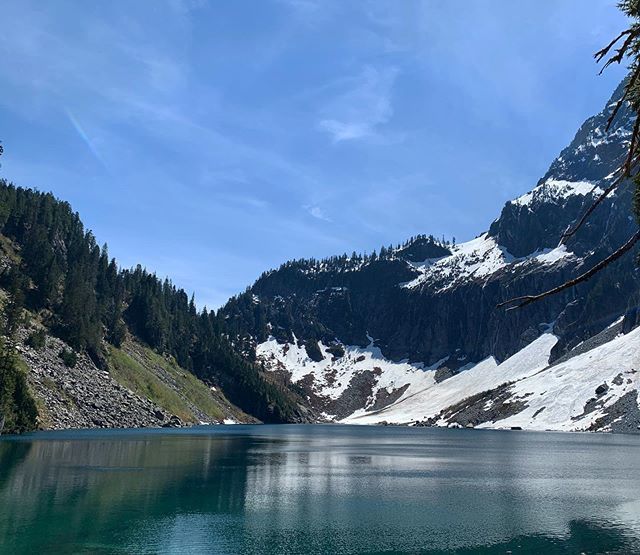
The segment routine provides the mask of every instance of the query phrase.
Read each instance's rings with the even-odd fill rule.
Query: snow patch
[[[520,412],[505,419],[479,424],[479,428],[504,428],[519,427],[526,430],[586,431],[600,418],[607,414],[608,409],[625,395],[640,390],[640,327],[625,335],[620,335],[609,342],[554,366],[548,366],[549,355],[557,340],[552,334],[545,334],[499,365],[491,357],[440,383],[433,382],[422,389],[410,387],[398,401],[380,410],[368,412],[363,408],[341,421],[353,424],[373,424],[384,422],[404,424],[437,416],[441,411],[477,394],[494,389],[505,383],[511,383],[507,403],[524,402],[527,406]],[[496,401],[490,399],[484,405],[485,410],[490,410]],[[596,389],[603,384],[608,386],[596,394]],[[448,425],[443,420],[437,425]]]
[[[415,288],[426,282],[441,282],[445,285],[439,290],[449,289],[459,281],[472,277],[480,278],[488,276],[503,268],[514,259],[504,248],[499,246],[493,238],[486,233],[470,241],[456,245],[451,248],[452,254],[442,258],[429,260],[426,264],[411,264],[422,273],[413,280],[399,285],[406,288]]]
[[[588,429],[592,423],[605,414],[606,409],[627,393],[638,389],[640,385],[640,334],[640,327],[625,335],[621,335],[607,343],[536,374],[519,381],[514,385],[512,399],[526,399],[528,407],[518,414],[497,422],[484,424],[483,427],[504,427],[519,426],[525,429],[542,430],[582,431]],[[585,415],[584,409],[587,402],[597,397],[595,391],[597,387],[606,382],[609,388],[601,398],[603,402],[601,407]],[[616,380],[618,384],[613,381],[620,373],[623,380]]]
[[[535,252],[528,256],[517,260],[520,261],[527,261],[532,260],[544,265],[551,265],[568,258],[573,258],[575,255],[567,250],[566,245],[561,245],[552,249],[544,249],[544,250]]]
[[[398,284],[403,288],[414,289],[426,283],[434,284],[434,291],[439,292],[446,290],[470,278],[485,278],[513,264],[527,263],[532,261],[542,265],[552,265],[576,256],[567,250],[565,244],[552,249],[545,249],[517,259],[503,247],[497,244],[494,238],[485,233],[474,240],[454,246],[451,255],[436,259],[431,259],[419,264],[409,263],[421,273],[411,281]]]
[[[514,381],[534,374],[547,366],[551,350],[558,340],[551,333],[545,333],[513,356],[499,364],[491,357],[472,365],[468,365],[467,369],[440,383],[436,383],[434,379],[423,388],[410,386],[400,399],[391,405],[380,410],[368,413],[362,409],[345,418],[342,422],[356,424],[373,424],[385,421],[391,423],[403,423],[430,418],[437,415],[442,410],[471,396],[494,388],[504,383]]]
[[[536,187],[531,191],[511,201],[514,204],[522,206],[529,206],[534,203],[541,202],[555,201],[561,199],[565,199],[575,195],[584,196],[592,193],[600,195],[603,191],[593,183],[588,181],[569,181],[563,180],[549,179]]]
[[[344,346],[344,356],[334,357],[326,344],[320,342],[318,344],[324,359],[317,362],[310,359],[304,346],[299,346],[296,341],[292,343],[279,344],[275,338],[269,337],[266,341],[256,346],[256,355],[265,365],[268,370],[274,371],[279,370],[288,372],[293,383],[299,382],[309,375],[313,376],[313,390],[315,394],[337,400],[347,389],[353,377],[365,371],[372,371],[376,376],[376,384],[369,402],[373,403],[378,391],[385,390],[389,393],[408,384],[417,387],[423,387],[434,382],[434,371],[446,358],[429,367],[425,367],[422,363],[411,363],[405,360],[397,362],[386,359],[371,337],[368,347]]]

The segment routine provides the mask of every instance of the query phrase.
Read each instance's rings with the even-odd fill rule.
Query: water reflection
[[[132,552],[137,553],[352,553],[356,552],[487,553],[552,553],[639,552],[640,511],[640,441],[632,437],[438,430],[385,429],[330,426],[207,428],[175,432],[105,432],[53,434],[0,442],[0,553]]]

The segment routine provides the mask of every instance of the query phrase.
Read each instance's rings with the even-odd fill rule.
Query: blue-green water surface
[[[0,554],[31,553],[302,553],[640,553],[640,437],[633,436],[369,427],[292,425],[288,426],[216,426],[180,430],[80,431],[39,433],[0,439]]]

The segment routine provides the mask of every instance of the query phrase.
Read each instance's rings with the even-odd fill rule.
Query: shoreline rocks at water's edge
[[[101,428],[124,429],[147,428],[176,428],[192,426],[195,422],[186,421],[151,400],[119,383],[108,370],[99,369],[85,353],[76,353],[76,363],[71,367],[66,365],[59,353],[70,348],[60,339],[47,335],[44,347],[36,349],[28,345],[29,330],[23,329],[18,332],[16,351],[27,369],[27,379],[38,407],[38,430],[96,429]],[[223,424],[208,418],[207,424]]]

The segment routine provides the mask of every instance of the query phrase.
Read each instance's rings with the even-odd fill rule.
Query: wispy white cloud
[[[244,208],[260,209],[264,209],[270,206],[270,202],[252,195],[228,194],[222,193],[216,195],[214,198],[228,204],[238,205]]]
[[[332,222],[332,220],[319,205],[305,205],[303,208],[313,217],[319,220],[327,222]]]
[[[332,135],[334,142],[337,142],[354,139],[358,139],[372,135],[372,128],[370,124],[366,123],[344,122],[336,120],[323,120],[319,122],[319,128]]]
[[[248,121],[255,127],[270,127],[272,122],[260,123],[260,117],[249,110],[242,113],[242,122],[228,104],[222,106],[218,103],[216,90],[206,89],[206,106],[202,105],[201,91],[190,83],[192,66],[182,55],[189,41],[189,23],[186,17],[172,22],[164,31],[171,36],[159,41],[152,25],[144,26],[138,14],[107,11],[109,16],[101,18],[82,12],[78,35],[66,33],[65,22],[57,18],[54,11],[39,10],[30,3],[15,9],[21,16],[0,38],[0,51],[11,51],[13,56],[0,56],[0,70],[19,93],[11,98],[6,86],[4,102],[27,117],[36,117],[41,112],[63,111],[98,161],[117,161],[121,167],[125,159],[141,147],[141,140],[152,140],[162,148],[189,153],[191,157],[198,158],[198,167],[246,168],[248,181],[270,173],[282,184],[295,182],[295,187],[315,187],[315,179],[309,169],[281,154],[270,145],[252,139],[257,134],[244,132]],[[187,15],[205,6],[202,0],[172,0],[167,3],[171,8]],[[100,148],[95,139],[97,134],[110,140]],[[134,128],[135,134],[122,133],[124,126]],[[139,158],[137,166],[144,165],[145,160]]]
[[[330,134],[334,142],[361,139],[374,136],[379,133],[379,127],[388,122],[393,116],[392,96],[393,88],[398,72],[396,67],[377,68],[369,65],[364,68],[359,75],[347,81],[347,88],[330,101],[322,110],[322,118],[318,123],[319,129]]]

